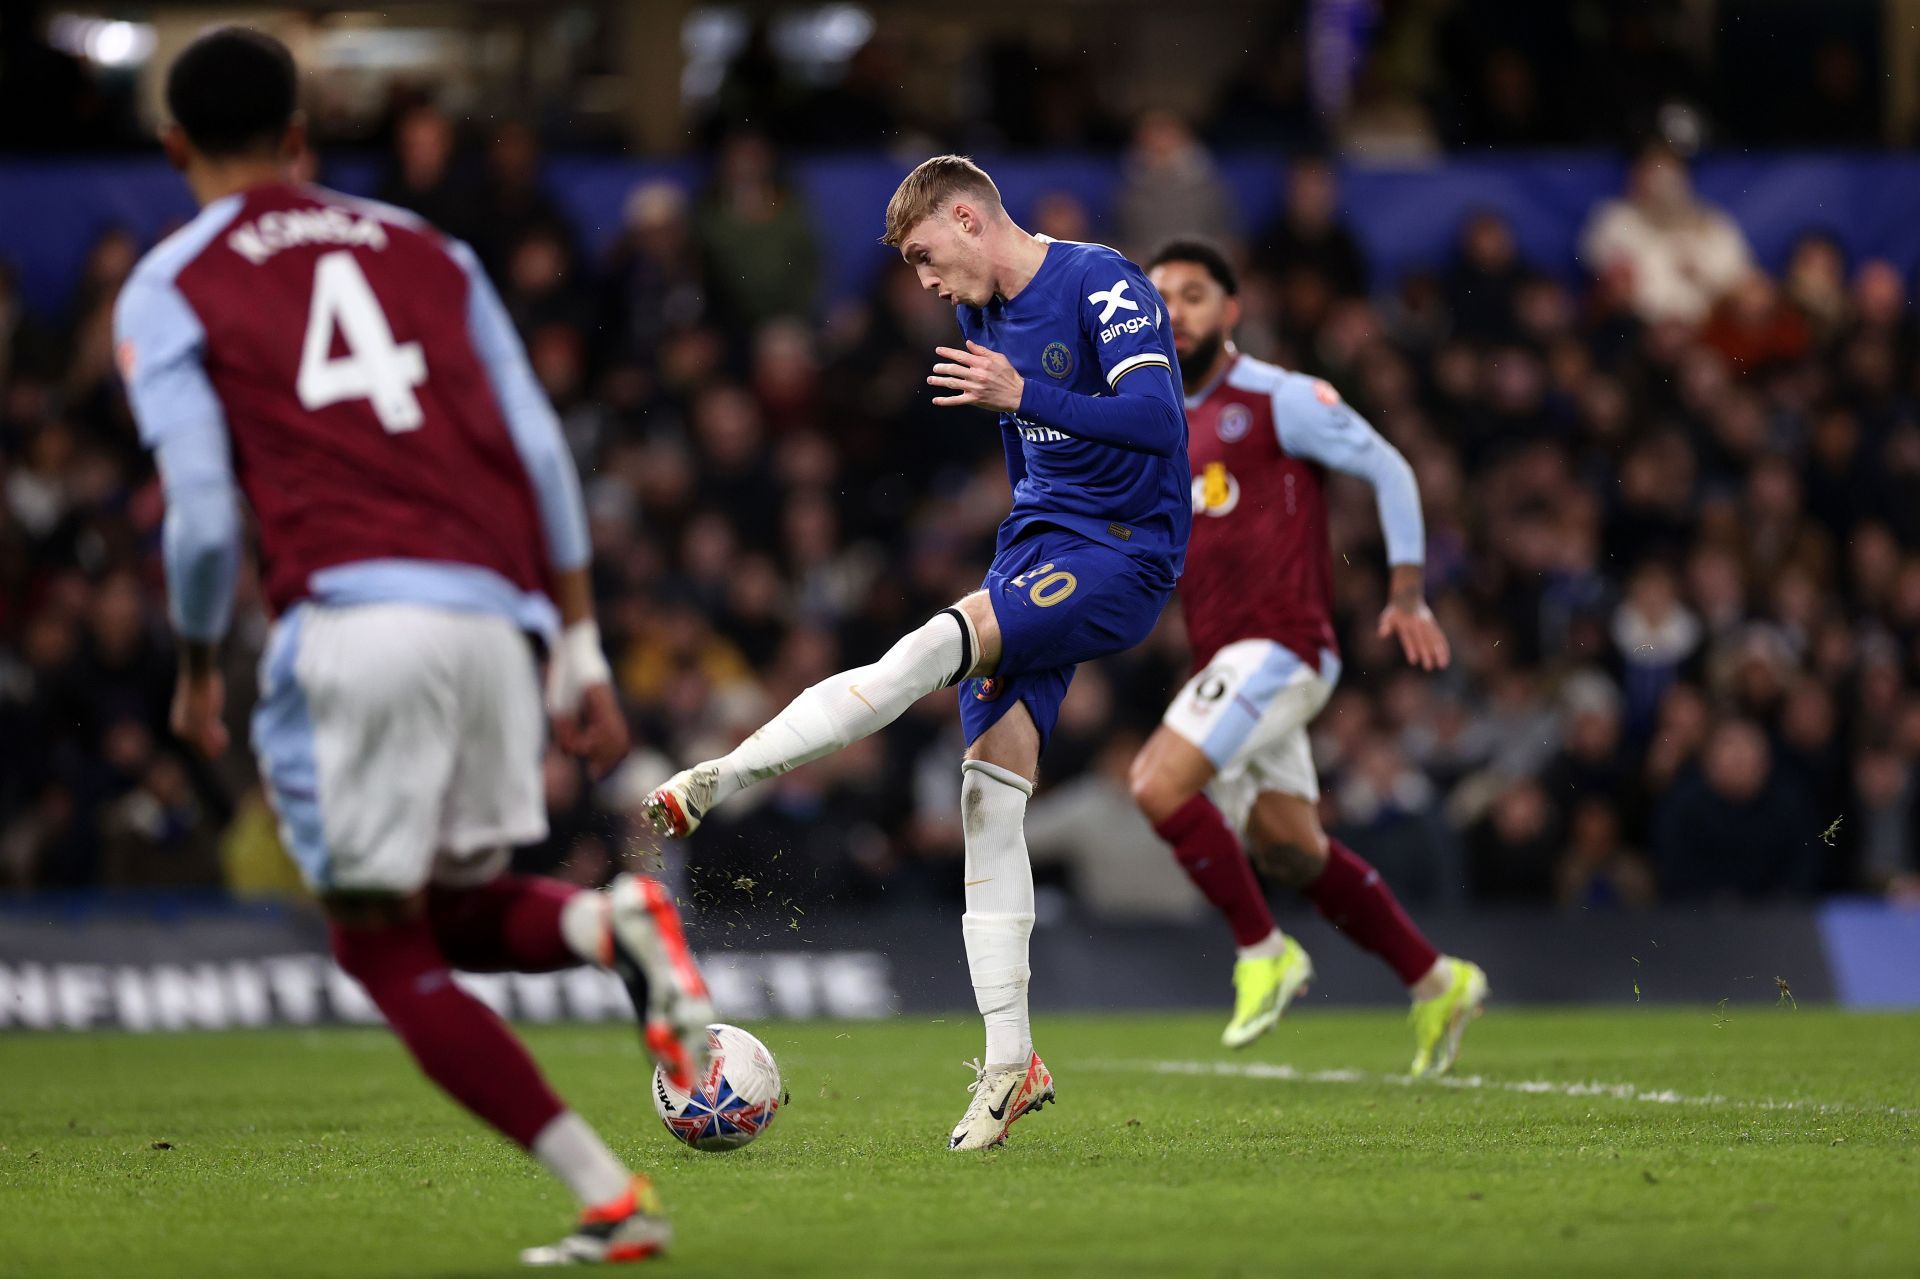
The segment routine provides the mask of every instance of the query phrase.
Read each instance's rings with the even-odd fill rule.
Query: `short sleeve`
[[[1166,316],[1159,295],[1139,269],[1117,255],[1102,255],[1090,261],[1082,279],[1081,326],[1097,355],[1107,384],[1112,390],[1126,374],[1147,366],[1172,370],[1161,335]]]

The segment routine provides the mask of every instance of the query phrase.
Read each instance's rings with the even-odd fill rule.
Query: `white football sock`
[[[971,623],[959,609],[946,609],[900,640],[874,664],[836,674],[803,691],[782,711],[720,761],[714,804],[748,786],[784,773],[840,749],[890,724],[922,696],[958,682],[970,670],[979,647]]]
[[[611,1151],[590,1125],[574,1112],[566,1109],[548,1123],[534,1139],[530,1152],[588,1208],[604,1204],[623,1195],[632,1181],[632,1174]]]
[[[1266,938],[1249,946],[1237,948],[1237,959],[1262,958],[1277,958],[1285,952],[1285,935],[1276,927]]]
[[[1032,784],[1012,771],[982,760],[964,761],[961,799],[965,845],[965,912],[962,923],[971,981],[986,1028],[985,1064],[989,1067],[1025,1066],[1033,1050],[1028,1008],[1029,944],[1035,910],[1033,879],[1022,825]]]
[[[1450,988],[1454,977],[1453,962],[1448,956],[1440,956],[1428,971],[1409,988],[1412,999],[1419,1000],[1435,998],[1445,994]]]
[[[603,967],[611,967],[612,955],[610,920],[610,901],[605,890],[589,890],[576,893],[562,905],[560,921],[561,934],[568,946],[583,962]]]

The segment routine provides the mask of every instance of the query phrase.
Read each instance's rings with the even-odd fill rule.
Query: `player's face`
[[[1202,374],[1213,365],[1239,318],[1239,302],[1225,291],[1200,264],[1174,260],[1155,267],[1149,277],[1165,302],[1177,356],[1185,376]]]
[[[957,216],[952,208],[928,217],[911,229],[901,244],[902,257],[914,269],[922,287],[935,293],[947,303],[984,306],[992,299],[993,286],[975,222]]]

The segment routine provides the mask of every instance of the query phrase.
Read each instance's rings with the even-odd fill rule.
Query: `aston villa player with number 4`
[[[1242,1048],[1273,1027],[1313,971],[1303,948],[1278,930],[1239,839],[1270,875],[1299,890],[1348,938],[1385,960],[1412,992],[1416,1047],[1411,1074],[1444,1073],[1456,1060],[1463,1032],[1488,995],[1485,976],[1475,964],[1438,954],[1411,922],[1375,869],[1321,829],[1316,809],[1319,792],[1306,732],[1340,677],[1332,620],[1332,573],[1324,476],[1329,468],[1364,478],[1375,490],[1392,576],[1390,599],[1378,623],[1379,636],[1397,641],[1408,661],[1428,671],[1448,665],[1449,646],[1422,597],[1424,530],[1415,479],[1406,461],[1324,381],[1243,356],[1230,339],[1240,313],[1234,274],[1225,257],[1206,243],[1185,240],[1162,248],[1149,266],[1168,310],[1193,426],[1190,455],[1195,524],[1187,573],[1180,590],[1197,669],[1133,764],[1134,798],[1191,878],[1231,925],[1240,951],[1234,974],[1237,1002],[1222,1042]]]
[[[1127,650],[1150,632],[1179,577],[1191,521],[1185,417],[1164,310],[1140,269],[1108,248],[1031,236],[1011,221],[989,176],[962,156],[941,156],[922,163],[902,183],[887,207],[885,242],[897,248],[925,287],[956,306],[965,346],[937,348],[929,384],[939,389],[936,406],[985,408],[999,416],[1013,501],[983,587],[903,639],[877,662],[815,684],[732,753],[677,774],[649,799],[648,816],[663,834],[686,835],[720,801],[750,784],[788,771],[886,726],[921,696],[958,683],[967,742],[961,789],[966,852],[963,936],[977,1002],[986,1024],[986,1048],[964,1116],[948,1137],[951,1150],[999,1145],[1016,1119],[1052,1099],[1053,1082],[1032,1044],[1027,1002],[1034,893],[1022,825],[1037,766],[1077,663]]]
[[[165,491],[164,559],[183,663],[172,715],[176,734],[214,756],[227,747],[216,649],[229,621],[242,540],[238,496],[253,510],[264,591],[277,615],[265,656],[253,741],[287,846],[329,915],[334,957],[362,986],[433,1082],[540,1162],[581,1201],[583,1220],[561,1243],[522,1254],[531,1265],[636,1260],[663,1249],[669,1232],[655,1195],[552,1090],[506,1024],[451,980],[451,970],[544,971],[597,962],[623,978],[659,1065],[683,1086],[705,1070],[711,1007],[670,899],[657,882],[629,874],[601,893],[505,872],[509,846],[545,837],[541,709],[531,634],[550,645],[546,706],[561,744],[605,772],[627,752],[627,734],[594,624],[587,531],[573,462],[503,308],[469,250],[408,213],[288,182],[285,167],[301,146],[294,63],[283,45],[254,31],[223,27],[193,41],[168,71],[166,147],[203,211],[140,261],[119,298],[115,317],[121,368],[142,438],[155,452]]]

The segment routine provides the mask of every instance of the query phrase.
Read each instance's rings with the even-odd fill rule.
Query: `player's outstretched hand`
[[[630,748],[630,736],[626,720],[610,683],[597,683],[582,689],[577,709],[570,713],[556,712],[551,716],[555,737],[564,751],[586,760],[593,775],[602,778],[625,758]]]
[[[1443,669],[1450,664],[1450,647],[1445,635],[1430,609],[1423,600],[1411,606],[1390,603],[1381,613],[1377,633],[1380,638],[1397,638],[1408,663],[1428,671]]]
[[[956,392],[950,395],[935,398],[932,403],[942,407],[972,405],[1007,413],[1018,413],[1025,381],[1004,355],[968,340],[965,350],[942,346],[935,349],[944,362],[936,364],[927,380],[928,385]]]
[[[211,759],[219,759],[229,747],[229,734],[224,723],[224,678],[218,671],[191,673],[183,671],[176,685],[170,716],[170,726],[176,736]]]

